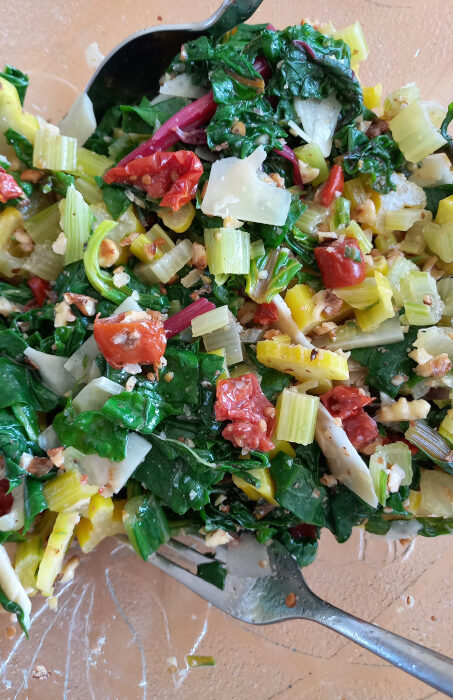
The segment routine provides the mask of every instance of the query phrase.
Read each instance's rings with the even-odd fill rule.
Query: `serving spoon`
[[[218,38],[238,24],[249,19],[261,4],[262,0],[225,0],[212,16],[201,22],[186,24],[151,27],[133,34],[115,47],[98,67],[85,90],[92,101],[96,118],[99,121],[107,109],[115,105],[134,103],[144,95],[157,94],[159,85],[159,80],[175,55],[179,53],[182,44],[205,34]]]

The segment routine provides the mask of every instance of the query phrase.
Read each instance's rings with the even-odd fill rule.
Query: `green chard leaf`
[[[0,296],[4,296],[9,300],[16,303],[25,305],[34,297],[28,285],[24,282],[22,282],[17,285],[12,285],[4,281],[0,280]]]
[[[286,133],[276,120],[275,115],[268,101],[262,97],[239,104],[227,104],[219,106],[209,124],[207,130],[208,146],[213,149],[218,146],[227,144],[227,155],[245,158],[255,151],[258,143],[262,144],[267,151],[281,147],[280,139],[286,137]],[[240,133],[238,129],[234,128],[238,120],[245,126],[245,134]]]
[[[7,80],[15,86],[21,103],[23,106],[27,88],[29,84],[29,76],[18,69],[6,63],[5,69],[0,73],[0,79],[3,78]]]
[[[22,135],[11,128],[9,128],[4,134],[8,144],[12,146],[18,159],[28,168],[33,168],[33,146],[31,142]]]
[[[44,386],[37,378],[36,373],[29,368],[15,362],[9,358],[4,356],[0,356],[0,375],[3,381],[3,390],[0,396],[0,409],[8,407],[18,403],[28,404],[37,410],[46,412],[55,409],[60,402],[60,398]]]
[[[94,180],[102,191],[103,199],[109,213],[115,221],[127,210],[131,203],[131,202],[125,193],[125,189],[119,186],[109,185],[104,182],[103,178],[99,176],[95,176]]]
[[[62,445],[74,447],[85,454],[95,454],[116,461],[122,461],[126,455],[128,431],[109,420],[104,414],[97,411],[86,411],[76,415],[70,402],[65,410],[57,415],[53,422],[53,426]]]
[[[113,136],[114,129],[121,126],[122,114],[120,106],[114,106],[107,110],[98,124],[95,130],[84,145],[84,147],[102,155],[109,156],[108,149]]]
[[[139,105],[132,106],[128,105],[121,105],[122,121],[122,128],[126,133],[147,134],[152,134],[156,128],[165,122],[184,107],[191,101],[180,97],[170,97],[153,105],[146,97],[143,97]]]
[[[222,590],[224,589],[227,571],[220,561],[214,561],[207,563],[199,564],[197,568],[197,576],[211,584]]]
[[[453,184],[444,184],[433,187],[425,187],[424,190],[427,200],[426,208],[431,211],[434,217],[436,216],[440,200],[453,195]]]
[[[310,470],[297,460],[290,457],[280,451],[271,462],[271,474],[275,483],[275,498],[282,507],[290,511],[299,519],[305,523],[321,526],[326,525],[326,509],[325,504],[326,490],[314,477]]]
[[[404,340],[397,343],[376,347],[355,349],[351,351],[351,358],[368,368],[368,373],[365,380],[366,384],[378,390],[386,393],[393,398],[398,394],[399,387],[392,383],[392,379],[395,375],[402,374],[411,377],[414,373],[413,371],[416,364],[407,354],[416,338],[418,332],[417,328],[411,328],[405,335]]]
[[[351,536],[353,527],[362,523],[376,513],[375,509],[367,504],[346,487],[340,484],[329,496],[330,523],[329,526],[339,543],[344,542]]]
[[[131,543],[137,553],[146,561],[149,557],[155,551],[170,538],[170,530],[166,516],[160,504],[153,496],[140,495],[129,499],[124,508],[125,515],[123,519],[125,528]]]
[[[29,476],[25,478],[24,485],[24,505],[25,519],[23,532],[26,534],[33,523],[37,515],[46,510],[48,506],[44,494],[42,481]]]
[[[4,592],[0,587],[0,604],[7,612],[16,614],[19,623],[28,640],[28,629],[25,623],[25,615],[23,610],[21,606],[17,603],[8,599]]]

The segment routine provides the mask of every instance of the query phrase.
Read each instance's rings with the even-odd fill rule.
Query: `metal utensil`
[[[316,596],[308,587],[296,562],[284,547],[274,540],[269,547],[262,546],[250,535],[235,547],[217,547],[216,552],[216,561],[227,561],[227,574],[223,591],[197,576],[185,567],[214,561],[196,549],[197,543],[201,542],[200,538],[189,538],[188,544],[172,539],[148,560],[153,564],[220,609],[235,618],[248,623],[258,625],[274,623],[290,619],[308,619],[334,630],[427,684],[453,698],[453,660],[441,654],[356,617],[337,608]]]
[[[260,5],[263,0],[225,0],[216,12],[208,19],[198,23],[152,27],[136,33],[127,38],[111,51],[98,68],[91,79],[85,91],[93,102],[95,115],[98,121],[109,107],[119,104],[127,104],[134,103],[143,96],[158,93],[159,81],[174,56],[178,54],[183,43],[207,33],[217,38],[238,24],[249,19]]]

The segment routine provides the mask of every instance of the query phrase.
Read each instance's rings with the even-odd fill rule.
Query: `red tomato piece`
[[[153,365],[158,364],[166,348],[166,337],[161,315],[158,311],[142,312],[129,311],[105,318],[97,317],[94,324],[94,337],[101,352],[109,364],[116,369],[123,368],[126,364]]]
[[[274,448],[271,439],[275,423],[275,408],[262,392],[256,375],[252,373],[235,378],[221,380],[217,383],[215,409],[216,420],[229,420],[234,421],[225,428],[222,434],[224,438],[231,441],[235,446],[252,450],[258,449],[262,451],[268,451]]]
[[[50,284],[46,281],[39,277],[35,276],[30,278],[27,283],[33,293],[34,298],[38,306],[42,307],[45,302],[47,298],[47,293],[50,289]]]
[[[269,303],[265,303],[259,304],[256,310],[253,321],[257,324],[262,325],[267,325],[274,322],[278,319],[278,311],[277,307],[274,302]]]
[[[343,421],[343,427],[347,435],[353,446],[357,449],[359,449],[369,444],[378,438],[379,434],[376,421],[369,416],[362,408],[359,412],[350,416]]]
[[[9,488],[9,480],[5,478],[0,479],[0,517],[9,513],[11,510],[14,500],[13,493],[7,493]]]
[[[310,524],[302,523],[297,524],[288,528],[291,535],[294,539],[307,538],[316,539],[317,535],[317,530],[316,526]]]
[[[274,443],[267,437],[266,433],[262,432],[257,424],[241,421],[233,421],[226,426],[222,433],[223,437],[237,447],[244,448],[250,450],[258,450],[264,452],[268,452],[274,448]]]
[[[325,287],[329,289],[333,289],[339,287],[347,287],[357,285],[365,279],[366,275],[366,268],[360,248],[356,240],[351,238],[347,238],[342,241],[336,241],[326,246],[321,246],[314,249],[316,260],[317,260]]]
[[[374,399],[361,392],[358,388],[339,385],[324,394],[320,396],[321,401],[325,407],[333,417],[338,417],[343,420],[355,414],[365,406],[372,402]]]
[[[9,200],[24,196],[24,193],[22,189],[17,183],[12,175],[6,172],[4,168],[0,167],[0,202],[5,203]]]
[[[174,151],[176,152],[157,151],[151,155],[128,162],[125,166],[117,166],[108,170],[104,177],[104,181],[108,184],[116,183],[127,184],[143,190],[153,199],[161,199],[160,206],[171,207],[175,212],[195,196],[199,179],[203,172],[203,167],[199,158],[191,151]]]
[[[344,175],[341,166],[334,164],[331,169],[328,177],[321,192],[321,203],[324,207],[328,208],[334,200],[337,192],[341,194],[343,192],[344,184]]]

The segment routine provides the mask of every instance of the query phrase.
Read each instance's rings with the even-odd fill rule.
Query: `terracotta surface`
[[[261,627],[245,626],[226,617],[138,558],[125,545],[113,542],[83,560],[72,583],[60,588],[58,613],[51,612],[41,599],[37,599],[29,643],[18,635],[9,641],[4,633],[11,624],[8,615],[0,615],[0,698],[97,700],[173,698],[221,700],[243,696],[262,700],[418,700],[444,697],[331,632],[304,621]],[[69,0],[57,3],[44,0],[21,1],[11,13],[3,0],[0,65],[8,61],[29,72],[33,80],[27,107],[57,121],[84,86],[92,70],[86,58],[104,54],[128,34],[153,24],[202,19],[215,9],[218,0],[184,2],[156,0]],[[322,538],[318,560],[305,573],[315,592],[337,605],[453,657],[451,578],[453,551],[451,538],[419,539],[407,546],[366,537],[358,530],[347,544],[337,545],[328,533]],[[451,4],[445,0],[356,0],[319,1],[265,0],[255,19],[281,26],[296,22],[303,16],[333,21],[338,28],[359,19],[365,31],[372,55],[360,76],[364,85],[381,81],[387,91],[416,79],[424,97],[448,102],[453,51],[451,43]],[[186,669],[185,655],[192,652],[216,657],[216,668]],[[36,664],[43,664],[51,675],[46,681],[31,677]],[[177,673],[169,673],[170,658],[176,657]]]

